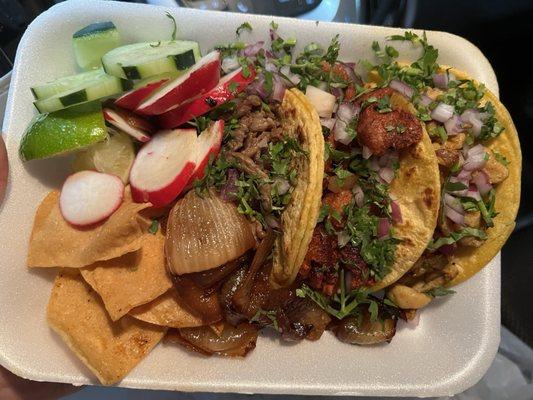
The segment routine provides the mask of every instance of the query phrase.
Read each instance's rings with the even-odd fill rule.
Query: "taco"
[[[423,256],[410,272],[399,283],[422,293],[448,292],[441,286],[453,286],[473,276],[494,258],[514,229],[520,198],[521,154],[517,131],[508,112],[493,93],[461,71],[441,66],[437,74],[447,84],[437,88],[431,87],[427,89],[433,104],[433,120],[426,123],[432,139],[440,169],[443,196],[439,211],[439,221],[432,240]],[[453,114],[443,123],[447,115],[439,115],[439,107]]]
[[[169,215],[165,248],[168,268],[172,275],[179,294],[209,324],[221,321],[222,314],[216,293],[205,294],[211,283],[215,283],[249,262],[256,248],[270,246],[261,252],[266,258],[273,252],[271,279],[274,285],[282,286],[295,276],[306,252],[319,211],[324,167],[324,143],[318,116],[302,93],[295,89],[286,91],[282,102],[265,103],[256,95],[244,95],[225,107],[221,114],[209,117],[225,119],[226,133],[218,158],[209,165],[203,178],[196,181],[193,189],[177,202]],[[210,308],[198,300],[203,294],[210,299]]]
[[[345,282],[347,291],[366,289],[376,291],[394,282],[410,269],[423,252],[435,229],[440,193],[440,187],[438,167],[430,139],[424,127],[416,117],[414,107],[403,97],[389,88],[375,88],[371,84],[353,104],[345,103],[340,107],[352,107],[352,120],[357,121],[355,140],[339,142],[333,132],[329,134],[327,142],[327,158],[321,214],[313,233],[311,244],[299,272],[299,279],[309,294],[317,291],[326,297],[335,296],[338,286]]]

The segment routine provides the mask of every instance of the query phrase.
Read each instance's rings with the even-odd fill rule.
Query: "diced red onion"
[[[453,117],[454,111],[454,107],[450,105],[443,103],[439,103],[435,109],[431,112],[431,118],[436,121],[443,123]]]
[[[466,170],[462,169],[457,176],[458,180],[461,181],[469,181],[471,176],[471,171]]]
[[[452,136],[462,131],[462,122],[458,115],[454,114],[451,118],[444,122],[444,126],[448,135],[448,136]]]
[[[476,200],[477,201],[481,200],[481,196],[477,187],[475,184],[471,184],[469,187],[467,194],[466,192],[466,197],[472,198]]]
[[[393,169],[389,167],[383,167],[378,171],[378,175],[387,183],[390,184],[394,178],[394,174],[395,176]]]
[[[375,172],[377,172],[381,169],[380,168],[377,157],[373,157],[370,159],[369,168]]]
[[[256,56],[258,52],[262,49],[264,45],[264,41],[258,41],[257,43],[246,46],[243,50],[243,55],[247,57],[249,57]]]
[[[394,222],[398,223],[402,223],[403,221],[402,215],[401,213],[401,209],[398,203],[394,200],[392,200],[390,204],[391,204],[391,216]]]
[[[367,147],[366,146],[362,146],[362,154],[364,159],[368,159],[370,158],[372,154],[371,150]]]
[[[473,182],[476,186],[478,188],[479,192],[482,196],[486,195],[492,188],[488,175],[483,171],[477,171],[473,176]]]
[[[238,173],[236,169],[229,169],[227,173],[227,177],[226,182],[221,188],[220,192],[221,194],[221,198],[225,201],[232,201],[236,200],[236,196],[238,192],[238,189],[236,185],[236,182],[238,178]]]
[[[350,135],[346,129],[347,125],[348,124],[344,121],[339,119],[337,119],[334,126],[333,131],[335,141],[347,145],[354,139],[352,135]]]
[[[469,155],[464,164],[463,169],[469,171],[475,171],[480,169],[484,167],[486,163],[485,154],[486,153],[481,153],[483,154],[475,154],[471,156]]]
[[[397,151],[393,150],[388,150],[385,154],[380,157],[378,163],[380,167],[392,167],[393,163],[399,160],[399,155]]]
[[[221,66],[222,70],[227,74],[239,68],[240,66],[238,61],[236,57],[225,57],[222,61]]]
[[[260,74],[255,81],[250,84],[247,88],[247,92],[252,94],[256,94],[262,98],[263,99],[267,98],[267,94],[264,88],[264,85],[265,79],[263,75],[264,74]]]
[[[285,92],[285,87],[284,87],[282,82],[278,75],[274,75],[273,78],[272,98],[273,100],[281,102],[283,99]]]
[[[267,224],[269,226],[274,229],[280,228],[280,225],[278,220],[271,214],[270,214],[265,217],[265,221]]]
[[[286,179],[280,178],[275,178],[273,184],[274,188],[276,188],[277,192],[279,195],[283,195],[287,193],[288,192],[290,188],[290,184],[289,183]]]
[[[345,71],[349,77],[351,81],[353,81],[357,80],[357,79],[354,68],[355,68],[355,63],[341,63],[342,66]]]
[[[273,41],[277,40],[279,37],[277,31],[271,28],[269,31],[270,40]]]
[[[338,98],[342,96],[343,94],[343,90],[340,88],[338,88],[332,87],[330,91],[334,96]]]
[[[405,83],[401,81],[397,80],[391,80],[389,84],[389,87],[397,91],[408,98],[412,98],[414,94],[415,93],[413,88]]]
[[[444,197],[444,201],[446,205],[447,205],[459,213],[464,213],[464,209],[460,201],[456,198],[445,192]]]
[[[433,74],[433,81],[436,87],[443,89],[447,89],[449,82],[455,79],[455,77],[453,74],[446,72],[443,73]]]
[[[320,118],[320,121],[322,126],[327,128],[330,130],[332,130],[335,124],[336,120],[335,118]]]
[[[447,218],[448,218],[457,224],[462,225],[464,224],[464,214],[462,214],[456,211],[452,208],[446,204],[444,206],[444,212]]]
[[[351,121],[356,115],[356,112],[353,106],[349,103],[344,102],[339,105],[336,115],[337,117],[338,118],[347,122]]]
[[[426,107],[427,107],[434,101],[428,96],[429,95],[423,94],[420,99],[420,104],[421,104]]]
[[[265,70],[271,72],[275,72],[277,71],[277,67],[272,62],[268,61],[266,61],[265,64]]]
[[[349,241],[351,236],[344,231],[341,231],[337,233],[338,245],[341,248],[345,246]]]
[[[485,148],[482,144],[478,144],[468,149],[467,152],[467,156],[473,156],[479,154],[484,154],[486,153],[486,149]]]
[[[352,190],[354,197],[355,202],[356,204],[359,208],[363,206],[364,202],[364,193],[359,185],[355,185]]]
[[[377,231],[378,238],[384,238],[388,236],[390,231],[390,221],[386,218],[379,218],[378,224]]]
[[[473,109],[469,109],[464,111],[461,115],[461,120],[465,122],[470,124],[472,127],[472,133],[477,137],[480,133],[483,126],[483,123],[481,113],[478,111]]]

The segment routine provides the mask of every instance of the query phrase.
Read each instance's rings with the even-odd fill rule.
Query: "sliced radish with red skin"
[[[141,142],[148,142],[152,136],[147,135],[147,131],[152,132],[154,129],[151,124],[140,117],[126,110],[119,111],[115,109],[105,108],[103,110],[104,119],[115,127],[131,136]],[[141,127],[145,129],[140,129]]]
[[[149,202],[158,207],[168,205],[181,193],[190,179],[196,167],[197,149],[197,141],[196,130],[192,129],[163,130],[154,135],[151,140],[140,149],[133,163],[129,178],[131,187],[133,200],[137,202]]]
[[[106,219],[118,209],[123,200],[124,192],[124,185],[120,178],[113,175],[92,171],[82,171],[69,176],[63,185],[60,196],[59,203],[60,210],[62,215],[67,222],[73,225],[81,227],[95,224]]]
[[[239,93],[243,91],[255,78],[255,69],[252,65],[249,68],[250,73],[248,77],[243,76],[242,67],[221,78],[216,87],[209,91],[197,97],[191,101],[168,111],[158,117],[159,124],[164,128],[171,128],[179,126],[195,117],[202,115],[214,108],[234,98]]]
[[[221,59],[219,51],[213,51],[200,59],[189,71],[177,78],[166,83],[156,90],[137,107],[136,112],[147,115],[159,115],[215,87],[219,81],[220,77],[220,71]]]
[[[166,78],[159,81],[150,83],[142,87],[137,89],[133,89],[125,93],[117,99],[115,100],[114,104],[120,107],[130,110],[135,110],[142,102],[145,99],[152,93],[171,78]]]
[[[190,179],[189,184],[193,183],[197,179],[202,179],[205,173],[205,170],[211,157],[216,157],[220,151],[223,136],[224,126],[224,120],[218,120],[200,134],[197,139],[197,148],[196,152],[197,156],[196,161],[196,167]]]

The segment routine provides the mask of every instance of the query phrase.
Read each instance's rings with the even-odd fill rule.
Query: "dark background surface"
[[[529,131],[533,124],[533,69],[529,60],[533,41],[533,1],[521,0],[462,0],[360,0],[358,9],[352,0],[341,0],[341,8],[335,20],[446,31],[465,37],[481,49],[493,66],[499,81],[501,100],[508,108],[516,124],[520,137],[524,159],[522,182],[522,198],[517,228],[504,248],[502,258],[502,323],[533,347],[533,315],[530,297],[533,281],[533,204],[527,200],[533,189],[533,141]],[[0,77],[10,70],[18,41],[24,30],[34,17],[54,4],[54,0],[0,0]],[[298,15],[298,7],[304,7],[304,0],[288,0],[293,5],[281,0],[268,0],[273,3],[277,1],[284,3],[282,8],[279,4],[273,4],[270,13],[265,0],[261,0],[260,12],[278,14],[280,9],[287,15]]]

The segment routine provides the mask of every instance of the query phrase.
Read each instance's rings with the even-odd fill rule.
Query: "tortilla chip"
[[[142,321],[158,325],[175,328],[197,327],[204,325],[201,318],[195,315],[188,310],[173,288],[161,296],[153,301],[149,303],[135,308],[129,312],[130,315]]]
[[[276,238],[273,253],[273,266],[271,276],[271,281],[274,286],[288,286],[293,282],[305,257],[321,207],[322,183],[324,172],[324,141],[319,117],[314,107],[303,93],[296,89],[286,90],[281,108],[284,115],[284,130],[287,135],[297,137],[302,147],[307,152],[307,157],[299,162],[298,167],[297,182],[288,204],[281,217],[282,234]]]
[[[80,268],[98,261],[111,259],[139,249],[142,245],[143,227],[145,222],[143,218],[139,217],[139,211],[150,206],[149,203],[134,203],[128,186],[125,191],[123,204],[106,221],[93,227],[83,229],[74,227],[65,221],[60,212],[59,205],[60,191],[52,191],[44,199],[37,210],[30,239],[27,263],[28,267],[57,267]]]
[[[110,260],[97,262],[81,270],[82,277],[101,297],[112,320],[116,321],[126,314],[134,307],[148,303],[162,295],[172,287],[172,282],[167,273],[165,266],[164,244],[165,237],[159,228],[156,234],[147,233],[143,236],[141,249]]]
[[[77,270],[63,269],[57,275],[48,305],[47,316],[50,325],[89,369],[96,375],[102,384],[109,385],[118,382],[132,370],[151,350],[164,336],[166,329],[142,322],[130,317],[126,317],[117,322],[111,322],[98,296],[83,280]]]

